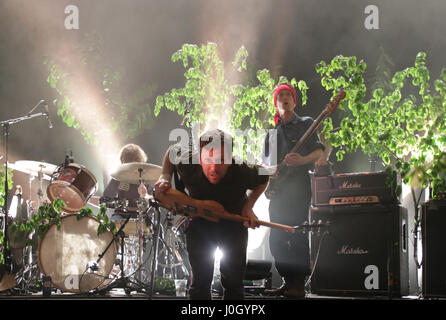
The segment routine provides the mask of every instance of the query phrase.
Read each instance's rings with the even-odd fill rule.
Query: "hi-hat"
[[[51,176],[55,170],[56,170],[57,166],[47,163],[34,161],[23,160],[19,160],[14,163],[8,163],[8,167],[26,174],[34,176],[38,176],[41,171],[43,175],[43,179],[47,180],[51,180]]]
[[[134,184],[139,184],[141,179],[147,184],[154,184],[158,179],[161,174],[162,170],[160,166],[152,164],[146,163],[134,162],[136,163],[128,163],[120,165],[111,175],[114,179],[124,182]]]

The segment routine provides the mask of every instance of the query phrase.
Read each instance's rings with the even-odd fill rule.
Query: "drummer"
[[[121,182],[113,178],[112,178],[104,190],[103,198],[109,198],[113,201],[116,197],[119,200],[128,200],[127,208],[117,208],[112,216],[112,220],[119,220],[127,218],[130,214],[131,218],[137,218],[137,201],[140,197],[140,193],[143,197],[148,199],[148,194],[152,194],[153,186],[151,185],[144,185],[140,186],[136,184],[132,184],[124,182]],[[121,164],[132,163],[146,163],[148,157],[141,147],[135,144],[127,144],[120,150],[119,155]]]

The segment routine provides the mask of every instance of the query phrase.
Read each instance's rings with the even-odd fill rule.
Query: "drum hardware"
[[[162,167],[148,164],[134,163],[129,163],[120,168],[120,173],[115,173],[117,177],[129,180],[125,182],[132,183],[134,177],[134,173],[138,172],[138,181],[140,186],[146,182],[150,182],[153,184],[159,176]],[[154,229],[152,258],[151,275],[149,289],[149,299],[152,299],[154,290],[154,283],[158,252],[158,245],[160,230],[160,218],[161,214],[159,210],[159,206],[149,197],[149,205],[153,207],[157,215],[157,225]],[[142,226],[143,220],[142,214],[143,210],[147,205],[146,201],[140,196],[137,202],[139,225],[139,262],[140,260],[139,275],[142,280],[142,271],[141,269],[143,261],[142,246],[143,248],[142,239]]]
[[[124,239],[127,234],[124,227],[132,221],[129,216],[120,227],[118,232],[121,237],[121,259],[119,263],[121,275],[117,280],[104,288],[96,291],[95,293],[102,293],[114,288],[123,288],[128,295],[135,288],[129,285],[134,284],[129,278],[136,273],[139,275],[134,280],[138,282],[137,290],[141,290],[149,295],[150,300],[153,296],[154,292],[155,276],[158,267],[159,241],[164,245],[163,252],[169,255],[175,254],[175,252],[162,236],[161,215],[158,203],[149,197],[149,203],[141,197],[136,201],[137,209],[136,228],[128,236],[137,236],[138,249],[136,254],[129,253],[134,257],[138,256],[138,260],[139,267],[129,276],[124,276],[124,260],[125,252]],[[144,185],[145,182],[154,183],[158,178],[161,171],[161,167],[145,163],[128,163],[120,166],[111,176],[118,181],[126,183]],[[151,253],[144,262],[143,260],[143,247],[144,233],[142,229],[144,223],[153,228],[151,235]],[[125,214],[128,202],[115,198],[105,197],[101,197],[100,202],[110,208],[119,208]],[[150,281],[148,286],[142,280],[142,275],[144,264],[151,258],[151,268]],[[167,230],[169,240],[174,227],[171,220]],[[151,219],[144,213],[149,211],[150,209],[154,210],[155,219]],[[92,263],[88,266],[92,272],[95,267],[96,263]],[[134,246],[136,249],[136,242]]]
[[[153,199],[150,199],[149,202],[150,206],[154,209],[156,213],[156,217],[157,225],[155,228],[155,231],[152,246],[153,244],[153,249],[152,253],[153,255],[152,259],[151,274],[149,290],[149,298],[150,300],[153,296],[154,287],[155,273],[157,264],[158,250],[158,244],[160,237],[160,225],[161,216],[159,202]]]
[[[127,294],[131,291],[132,287],[129,285],[131,282],[128,278],[124,276],[124,241],[125,235],[123,230],[131,218],[128,216],[124,222],[118,230],[113,236],[109,243],[102,253],[98,255],[98,259],[95,261],[90,261],[87,265],[86,269],[82,275],[80,281],[80,283],[85,273],[90,270],[94,273],[99,270],[99,264],[101,260],[109,249],[116,241],[119,237],[120,241],[121,257],[119,264],[120,270],[120,277],[114,282],[104,288],[103,288],[93,293],[99,293],[108,291],[114,288],[123,288]]]
[[[143,223],[147,223],[147,220],[151,220],[144,214],[147,208],[147,202],[143,199],[137,199],[137,205],[138,217],[135,219],[131,219],[131,215],[127,216],[123,223],[115,222],[115,223],[120,225],[119,229],[114,236],[115,240],[119,235],[120,239],[120,250],[121,256],[119,262],[120,276],[111,283],[93,293],[97,293],[101,294],[115,288],[122,288],[128,295],[134,290],[141,292],[146,292],[149,290],[142,280],[143,254],[143,243],[145,234],[142,229]],[[138,250],[137,255],[130,253],[132,257],[138,257],[137,261],[138,265],[137,269],[129,275],[125,275],[126,267],[125,269],[124,260],[126,256],[126,251],[125,240],[131,236],[137,236]],[[101,197],[99,202],[110,208],[120,209],[123,213],[127,212],[128,200],[121,200],[117,198]],[[89,264],[87,268],[94,272],[97,264],[101,258],[101,254],[97,261]],[[132,220],[136,220],[130,228],[126,228]],[[138,278],[132,279],[130,278],[137,272],[138,274]],[[107,247],[104,252],[108,249]]]
[[[4,133],[4,150],[5,148],[4,156],[5,166],[4,189],[4,193],[3,197],[4,203],[2,209],[5,215],[4,224],[4,234],[2,250],[3,258],[5,263],[0,263],[0,290],[5,290],[10,289],[10,283],[4,284],[2,280],[6,274],[9,279],[12,272],[12,266],[10,252],[9,248],[8,227],[8,207],[7,209],[8,201],[8,161],[9,129],[11,125],[27,120],[37,117],[43,116],[47,117],[47,113],[43,112],[32,114],[37,107],[44,104],[45,100],[41,100],[35,105],[27,115],[17,118],[6,120],[0,122],[0,126],[3,127]],[[13,283],[14,281],[10,282]]]
[[[122,211],[122,212],[126,212],[127,210],[129,201],[126,199],[120,199],[117,197],[113,198],[105,196],[101,196],[103,197],[100,197],[99,202],[100,204],[104,204],[107,208],[112,209],[118,209]]]
[[[167,222],[167,226],[166,231],[162,233],[164,234],[166,239],[162,239],[165,247],[159,252],[159,256],[160,254],[165,253],[164,257],[166,264],[159,263],[159,267],[160,266],[165,269],[162,271],[164,272],[163,276],[168,278],[178,279],[185,276],[189,278],[189,272],[186,267],[182,257],[180,253],[177,248],[177,237],[176,235],[177,231],[173,224],[173,214],[169,211],[166,217]],[[179,267],[183,273],[180,277],[176,272]],[[165,272],[168,270],[168,273]]]

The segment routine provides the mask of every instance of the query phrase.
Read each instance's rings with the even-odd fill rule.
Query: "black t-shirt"
[[[241,214],[242,209],[247,197],[245,191],[251,190],[262,184],[266,183],[269,177],[266,175],[259,175],[259,166],[250,166],[245,163],[237,164],[233,158],[232,163],[229,167],[224,177],[216,184],[210,183],[204,174],[201,165],[192,163],[193,158],[190,153],[185,153],[180,158],[176,167],[180,178],[187,189],[191,197],[200,200],[214,200],[221,204],[229,213],[236,214]]]

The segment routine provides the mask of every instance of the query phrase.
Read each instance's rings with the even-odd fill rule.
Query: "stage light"
[[[219,249],[221,248],[217,248],[214,253],[215,263],[219,263],[220,261],[223,257],[223,252]]]

